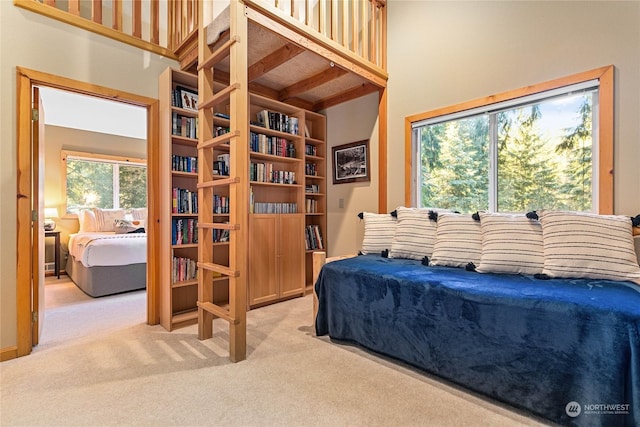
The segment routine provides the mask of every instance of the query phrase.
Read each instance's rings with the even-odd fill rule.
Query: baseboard
[[[9,347],[1,349],[0,350],[0,362],[17,358],[17,346],[11,346],[13,347]]]

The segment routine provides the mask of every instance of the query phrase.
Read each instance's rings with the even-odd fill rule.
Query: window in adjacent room
[[[463,212],[487,211],[519,212],[543,209],[560,209],[598,212],[599,159],[600,83],[598,79],[591,79],[515,97],[484,105],[453,107],[446,109],[448,114],[438,115],[425,113],[426,118],[411,122],[413,204],[418,206],[448,208]]]
[[[125,209],[146,207],[147,203],[146,185],[147,173],[146,163],[145,159],[139,159],[90,153],[62,151],[63,168],[65,172],[67,213],[72,214],[86,208],[102,208],[106,209],[119,208]]]

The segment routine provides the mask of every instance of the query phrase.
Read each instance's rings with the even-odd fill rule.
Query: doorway
[[[159,323],[159,309],[158,305],[156,236],[158,236],[158,209],[157,202],[158,176],[158,100],[45,73],[18,67],[17,74],[18,121],[17,126],[18,175],[17,214],[17,336],[17,356],[28,355],[32,350],[34,338],[38,328],[33,328],[34,314],[38,312],[40,301],[32,296],[39,291],[33,288],[31,273],[34,260],[32,230],[42,225],[36,220],[32,222],[32,210],[41,200],[34,200],[33,184],[32,179],[34,168],[38,168],[31,158],[32,146],[32,96],[34,87],[54,88],[74,93],[120,102],[145,108],[147,112],[146,126],[147,130],[147,187],[148,207],[147,252],[146,278],[147,282],[147,324],[155,324]]]

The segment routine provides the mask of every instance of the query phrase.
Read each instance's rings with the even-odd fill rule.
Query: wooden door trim
[[[158,161],[159,131],[158,126],[159,100],[21,67],[16,67],[17,101],[17,232],[16,241],[17,257],[16,286],[17,335],[16,354],[17,358],[28,354],[32,351],[31,336],[32,317],[31,312],[31,265],[32,261],[31,250],[32,237],[31,232],[32,181],[31,174],[31,95],[33,86],[44,86],[125,103],[142,107],[147,109],[147,184],[148,191],[147,270],[147,324],[155,324],[159,323],[158,288],[157,239],[159,228],[158,184],[159,186]]]

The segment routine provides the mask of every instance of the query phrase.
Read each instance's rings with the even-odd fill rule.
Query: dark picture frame
[[[333,171],[333,184],[337,184],[357,182],[370,182],[369,140],[363,140],[361,141],[353,142],[332,147]]]

